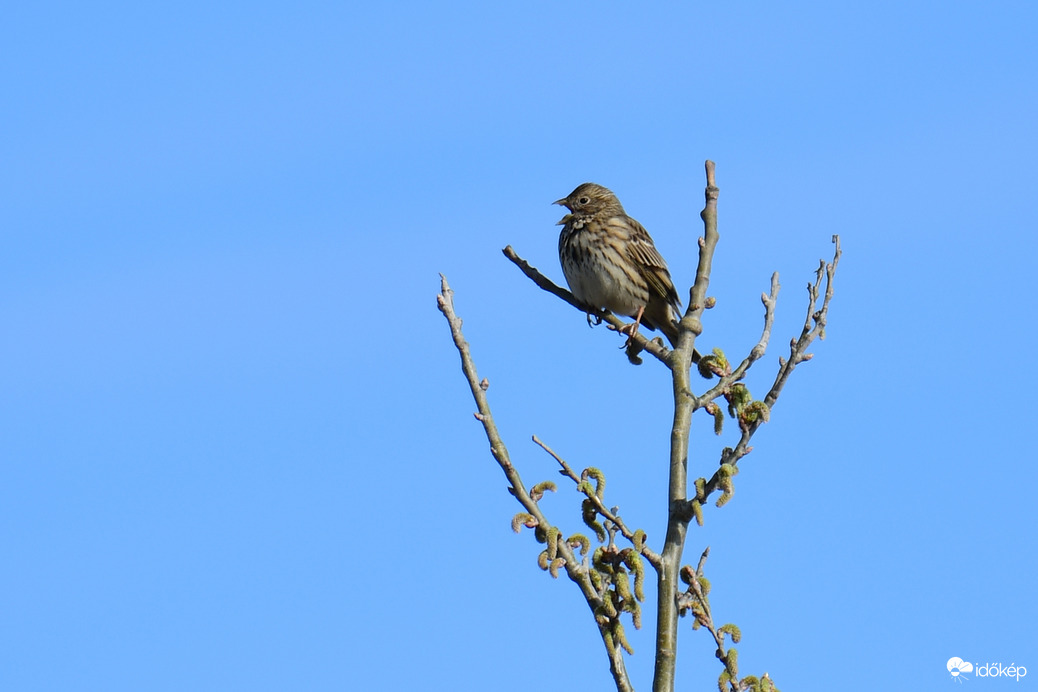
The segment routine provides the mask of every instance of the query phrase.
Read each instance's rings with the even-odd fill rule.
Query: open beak
[[[557,200],[551,204],[565,206],[568,198],[564,198]]]

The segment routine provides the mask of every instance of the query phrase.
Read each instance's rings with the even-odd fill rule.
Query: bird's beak
[[[557,205],[561,205],[565,206],[568,198],[564,198],[557,200],[551,204]]]

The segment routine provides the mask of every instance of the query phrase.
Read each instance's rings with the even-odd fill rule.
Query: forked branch
[[[602,544],[589,559],[589,539],[577,533],[564,540],[558,528],[550,523],[537,503],[545,489],[555,489],[547,480],[528,491],[511,462],[487,402],[488,381],[479,379],[453,303],[453,292],[442,275],[438,304],[449,325],[477,408],[476,417],[482,424],[492,453],[510,483],[509,490],[525,510],[516,515],[512,526],[533,528],[538,541],[547,545],[538,562],[555,577],[561,568],[579,588],[593,614],[607,652],[615,685],[622,692],[633,690],[624,665],[623,652],[630,651],[619,617],[627,611],[639,626],[643,559],[654,567],[658,575],[656,653],[653,692],[674,692],[678,616],[693,612],[695,625],[710,631],[724,667],[718,685],[731,691],[775,689],[768,676],[738,678],[737,651],[725,641],[738,642],[740,635],[735,624],[715,625],[708,597],[709,585],[702,571],[709,549],[703,553],[696,569],[680,567],[688,526],[693,517],[702,524],[702,507],[712,492],[721,491],[718,507],[731,499],[738,461],[751,451],[750,440],[772,410],[795,367],[811,358],[808,349],[816,338],[824,339],[834,276],[841,254],[839,236],[833,236],[835,248],[832,262],[821,262],[813,283],[808,284],[809,305],[800,336],[791,341],[789,357],[779,359],[779,371],[764,399],[753,402],[741,380],[764,355],[771,338],[779,289],[778,274],[772,275],[770,291],[763,294],[764,324],[760,339],[734,368],[720,351],[699,361],[701,374],[719,377],[707,391],[697,396],[691,391],[690,372],[696,338],[703,332],[703,312],[714,303],[707,295],[714,253],[718,243],[717,218],[718,191],[713,162],[707,161],[703,236],[699,238],[698,266],[674,349],[638,333],[628,342],[628,358],[639,363],[638,352],[647,351],[671,370],[675,415],[672,422],[667,511],[667,534],[659,554],[646,545],[644,531],[630,529],[618,513],[603,502],[604,476],[598,468],[588,468],[579,473],[536,436],[532,439],[558,462],[563,476],[572,480],[583,495],[583,518]],[[722,450],[717,470],[709,477],[695,480],[695,491],[689,496],[688,469],[690,425],[693,413],[702,407],[723,421],[718,401],[725,398],[730,415],[737,418],[741,433],[736,446]],[[502,252],[537,286],[617,331],[627,325],[618,316],[581,303],[567,290],[554,284],[508,246]],[[627,539],[634,548],[616,546],[617,535]],[[628,575],[636,577],[635,589],[631,590]]]

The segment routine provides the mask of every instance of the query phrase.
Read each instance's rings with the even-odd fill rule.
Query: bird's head
[[[606,210],[623,213],[623,209],[615,195],[609,189],[594,183],[584,183],[579,186],[566,197],[553,202],[565,207],[575,214],[594,214]]]

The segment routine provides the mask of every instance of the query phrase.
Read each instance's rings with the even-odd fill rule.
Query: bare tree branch
[[[558,534],[542,512],[538,504],[527,491],[518,472],[511,463],[507,449],[499,434],[488,403],[486,393],[489,384],[486,380],[480,381],[468,344],[462,333],[462,320],[454,313],[453,290],[449,287],[446,277],[441,274],[441,291],[437,298],[438,306],[449,324],[453,339],[461,358],[462,368],[477,406],[476,418],[481,422],[491,447],[491,452],[510,483],[509,491],[519,502],[536,522],[536,526],[550,536]],[[605,606],[601,594],[592,581],[588,567],[579,560],[566,540],[556,540],[554,548],[562,558],[567,575],[580,589],[594,615],[609,657],[611,672],[619,692],[634,692],[625,667],[621,642],[617,641],[618,616],[612,619],[599,617],[599,613]]]
[[[786,359],[780,358],[780,368],[775,381],[763,400],[769,410],[774,407],[790,375],[799,363],[810,360],[811,356],[805,352],[816,337],[823,338],[829,306],[833,293],[833,278],[842,253],[839,236],[834,234],[833,241],[835,247],[833,261],[827,264],[822,260],[816,274],[816,282],[807,286],[809,298],[805,323],[799,338],[791,341],[790,348],[790,357]],[[734,448],[726,448],[723,452],[720,461],[721,465],[729,464],[734,466],[741,459],[752,450],[748,443],[765,420],[761,419],[752,422],[743,429],[739,441]],[[723,480],[723,474],[719,469],[705,484],[703,500],[720,487]],[[826,280],[826,289],[819,308],[820,287],[823,276]],[[773,281],[773,286],[777,285],[777,277]],[[686,512],[692,512],[691,508],[686,508]]]
[[[701,315],[705,309],[713,255],[719,239],[717,228],[717,203],[719,192],[715,182],[715,165],[711,160],[705,163],[707,182],[705,194],[706,204],[701,216],[704,222],[704,237],[700,240],[699,260],[694,284],[690,292],[689,305],[680,324],[681,328],[677,346],[671,358],[674,404],[669,471],[667,531],[662,555],[662,569],[658,570],[656,659],[653,686],[654,692],[673,692],[676,666],[678,609],[677,599],[680,563],[685,541],[689,517],[682,511],[687,495],[687,469],[690,427],[694,401],[687,394],[691,392],[690,371],[695,339],[702,331]]]
[[[606,322],[613,331],[618,331],[628,324],[612,313],[581,303],[569,291],[558,286],[542,274],[516,253],[510,245],[503,249],[503,254],[540,288],[558,297],[576,308],[601,322]],[[635,364],[641,364],[637,354],[644,350],[652,355],[669,367],[669,350],[660,339],[648,339],[639,332],[634,335],[627,349],[628,358]],[[624,338],[629,338],[625,333]]]

